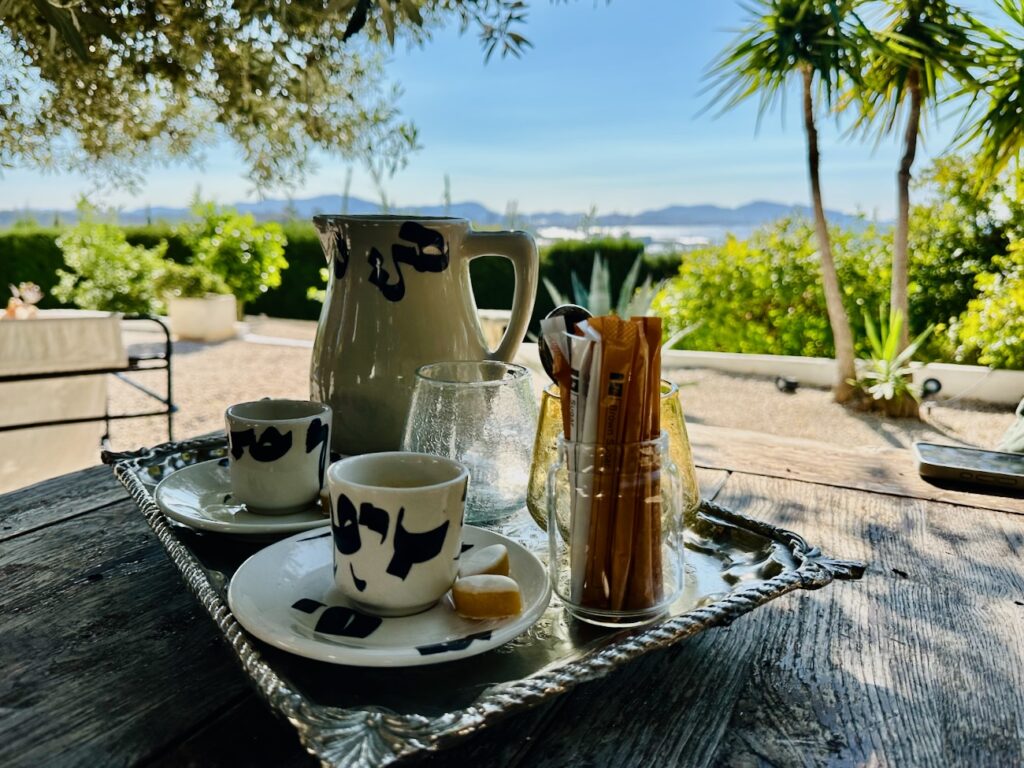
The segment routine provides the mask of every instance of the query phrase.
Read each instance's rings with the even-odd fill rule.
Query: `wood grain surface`
[[[817,592],[797,591],[724,627],[651,655],[422,761],[423,765],[593,766],[944,765],[1014,765],[1024,763],[1024,519],[1004,513],[911,497],[903,493],[881,493],[737,472],[700,470],[702,491],[723,504],[797,531],[835,557],[864,559],[870,566],[862,582],[837,582]],[[206,615],[189,593],[136,508],[102,467],[0,498],[0,722],[0,765],[313,766],[289,724],[279,719],[258,699]],[[835,457],[818,454],[822,466]]]
[[[0,541],[40,528],[66,518],[84,514],[90,511],[128,498],[126,491],[114,477],[109,467],[97,466],[49,480],[0,496]]]
[[[88,767],[135,764],[178,740],[230,703],[250,694],[250,687],[209,618],[190,594],[133,502],[125,500],[0,543],[0,670],[0,766],[82,765]]]
[[[939,501],[1024,515],[1024,493],[1018,490],[1003,494],[991,489],[971,490],[956,486],[941,485],[924,480],[919,476],[912,453],[904,449],[870,449],[846,448],[808,439],[773,436],[741,430],[692,424],[687,426],[695,462],[699,466],[862,490],[891,495]]]
[[[1024,760],[1024,575],[1021,557],[1024,522],[1015,516],[945,504],[852,491],[839,494],[829,487],[734,474],[717,500],[774,523],[805,532],[826,551],[866,561],[869,569],[862,582],[838,582],[818,592],[797,592],[751,617],[761,636],[720,749],[719,762],[725,765],[773,764],[938,765],[1020,765]]]

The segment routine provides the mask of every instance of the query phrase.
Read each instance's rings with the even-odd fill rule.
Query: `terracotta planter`
[[[209,342],[223,341],[234,337],[237,312],[237,304],[234,295],[209,294],[201,298],[172,297],[168,301],[168,313],[172,330],[179,339]]]

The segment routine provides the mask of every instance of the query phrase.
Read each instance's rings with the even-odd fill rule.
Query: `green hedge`
[[[268,291],[249,305],[246,311],[251,314],[265,314],[269,316],[299,319],[315,320],[319,318],[321,307],[319,302],[306,298],[309,287],[321,285],[320,271],[326,264],[322,249],[316,231],[310,223],[291,222],[283,226],[287,242],[285,249],[285,257],[289,265],[281,274],[282,281],[280,286]]]
[[[696,327],[678,346],[694,350],[829,357],[835,353],[820,278],[820,267],[813,225],[801,219],[785,219],[757,229],[748,239],[727,238],[727,242],[689,252],[676,279],[671,280],[655,302],[655,311],[665,319],[667,334],[689,327]],[[1024,322],[1020,321],[1024,298],[1024,248],[1017,257],[1011,245],[1008,256],[991,259],[991,272],[972,273],[958,250],[923,252],[910,262],[909,275],[913,336],[932,325],[935,330],[917,356],[922,359],[1020,368],[1024,363]],[[863,315],[888,304],[893,231],[867,226],[859,231],[831,228],[832,247],[858,355],[871,357]],[[921,286],[933,286],[927,295]]]
[[[192,255],[191,250],[179,233],[171,225],[160,224],[151,226],[133,226],[124,228],[126,241],[131,245],[152,248],[158,245],[162,239],[167,242],[166,258],[180,264],[188,263]]]
[[[309,287],[322,285],[320,272],[325,263],[318,237],[311,223],[293,222],[284,226],[288,243],[284,252],[290,267],[282,273],[282,285],[269,291],[246,307],[248,312],[279,317],[316,320],[322,305],[306,297]],[[595,254],[600,253],[609,267],[613,292],[617,294],[626,274],[644,247],[640,241],[625,239],[606,239],[582,242],[573,241],[558,243],[541,250],[539,272],[565,294],[571,295],[571,273],[575,271],[584,284],[588,284]],[[0,232],[0,289],[11,283],[30,281],[39,284],[47,295],[42,307],[62,306],[49,295],[57,281],[55,273],[63,264],[62,254],[55,244],[59,229],[31,229]],[[481,308],[508,309],[512,305],[514,273],[510,261],[495,257],[475,259],[471,265],[471,276],[477,303]],[[153,247],[163,240],[168,244],[167,257],[178,263],[188,262],[190,254],[187,245],[170,225],[125,227],[126,238],[130,244]],[[658,280],[677,274],[680,261],[679,254],[645,256],[641,276]],[[539,289],[531,326],[536,331],[540,319],[552,309],[553,303],[542,284]]]
[[[540,276],[549,280],[563,294],[571,296],[571,276],[574,271],[584,285],[588,286],[596,254],[600,255],[609,267],[611,294],[617,296],[628,272],[644,249],[644,244],[639,240],[606,238],[584,241],[564,241],[542,248],[540,254]],[[471,266],[471,274],[477,303],[480,308],[510,309],[512,304],[514,272],[510,261],[499,258],[487,258],[474,261]],[[682,258],[679,253],[654,255],[644,255],[640,275],[641,282],[649,275],[655,282],[677,275]],[[530,327],[536,333],[539,328],[539,320],[554,308],[554,303],[542,282],[539,287]]]
[[[316,319],[319,315],[320,304],[306,299],[306,289],[312,285],[320,285],[319,269],[324,265],[321,248],[312,226],[297,223],[285,229],[289,243],[285,253],[291,267],[284,274],[281,287],[254,304],[252,311],[287,317]],[[637,256],[643,252],[643,242],[627,239],[605,239],[582,242],[572,241],[554,244],[540,250],[540,275],[548,279],[565,294],[571,295],[571,274],[574,270],[585,284],[589,283],[595,254],[600,253],[609,265],[612,291],[616,294]],[[478,307],[488,309],[510,309],[513,301],[514,270],[510,260],[498,257],[483,257],[471,262],[470,271],[474,294]],[[681,258],[678,253],[644,257],[641,280],[649,275],[656,281],[677,275]],[[544,286],[540,285],[530,327],[535,331],[539,328],[539,322],[554,306]]]
[[[686,328],[695,328],[678,346],[693,350],[828,357],[833,354],[832,336],[820,281],[820,268],[813,228],[802,219],[789,219],[758,229],[747,239],[728,238],[724,244],[704,247],[688,254],[677,277],[671,281],[655,302],[655,311],[664,319],[668,335]],[[862,307],[874,312],[888,287],[886,256],[891,239],[872,229],[863,236],[854,236],[848,231],[832,229],[833,249],[844,293],[846,307],[857,341],[864,341]]]
[[[0,233],[0,305],[6,305],[7,285],[34,281],[46,293],[39,307],[50,308],[65,306],[52,297],[52,289],[58,282],[56,270],[64,265],[63,256],[55,241],[59,234],[59,229],[40,229],[27,230],[15,229]]]
[[[285,254],[290,266],[284,273],[281,287],[268,292],[249,307],[251,312],[300,319],[318,319],[321,304],[307,298],[308,287],[321,285],[320,271],[325,265],[322,249],[314,228],[308,224],[296,222],[286,226],[285,231],[288,241]],[[608,240],[559,243],[541,250],[539,271],[565,293],[571,294],[571,271],[575,270],[582,280],[589,281],[594,255],[599,251],[609,264],[613,290],[617,291],[638,254],[643,252],[643,243],[633,240]],[[474,259],[470,268],[472,284],[478,307],[490,309],[510,309],[513,301],[514,271],[510,261],[499,256]],[[642,276],[649,274],[656,280],[672,276],[678,272],[680,258],[677,253],[664,256],[646,257]],[[554,306],[542,285],[539,290],[531,327],[537,329],[539,321]]]

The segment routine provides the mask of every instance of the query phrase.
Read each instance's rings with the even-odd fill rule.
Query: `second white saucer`
[[[329,518],[322,512],[318,502],[312,503],[307,509],[284,515],[272,515],[258,514],[248,511],[244,505],[232,502],[229,471],[226,458],[188,466],[174,472],[159,483],[155,491],[155,501],[165,515],[175,521],[195,529],[237,535],[275,536],[301,532],[329,524]]]

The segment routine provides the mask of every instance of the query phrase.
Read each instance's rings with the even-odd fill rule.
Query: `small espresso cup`
[[[322,488],[329,455],[332,412],[329,406],[316,402],[269,398],[230,406],[225,415],[229,449],[228,453],[232,495],[235,502],[242,503],[252,512],[269,515],[290,513],[303,509],[317,499]]]
[[[451,459],[419,453],[385,452],[351,457],[331,464],[328,473],[332,520],[334,576],[337,589],[357,607],[380,616],[405,616],[423,611],[434,605],[451,587],[457,574],[469,473],[465,466]]]

